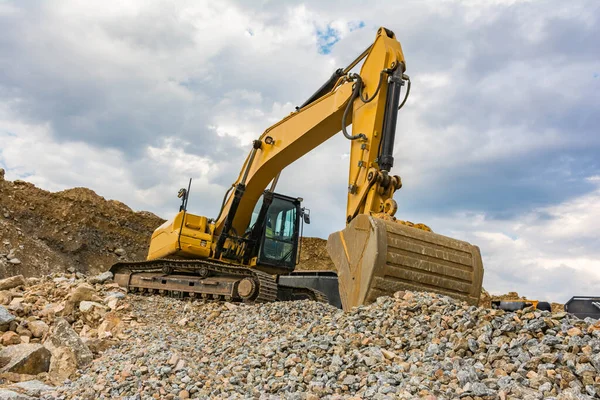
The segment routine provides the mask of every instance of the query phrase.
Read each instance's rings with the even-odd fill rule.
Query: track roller
[[[245,278],[239,282],[238,287],[238,293],[240,297],[244,300],[248,300],[252,298],[256,294],[257,290],[257,284],[253,278]]]

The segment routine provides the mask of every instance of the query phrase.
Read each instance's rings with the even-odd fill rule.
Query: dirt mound
[[[335,271],[335,266],[327,253],[326,246],[327,241],[321,238],[309,237],[304,237],[301,241],[300,261],[297,267],[298,270],[331,270]]]
[[[91,274],[106,270],[117,260],[137,260],[145,258],[150,236],[153,230],[165,221],[150,212],[135,212],[121,202],[105,199],[88,188],[75,188],[54,193],[37,188],[33,184],[19,180],[12,182],[3,179],[3,170],[0,174],[0,278],[20,274],[27,276],[39,276],[50,273],[70,270]]]

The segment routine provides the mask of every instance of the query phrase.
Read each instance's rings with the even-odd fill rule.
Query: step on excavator
[[[331,287],[331,276],[318,272],[293,273],[297,263],[302,224],[310,222],[309,210],[301,206],[302,199],[286,196],[275,192],[281,170],[341,131],[350,142],[350,160],[345,229],[329,236],[327,250],[337,269],[334,277],[337,281],[336,296],[344,310],[373,302],[379,297],[403,290],[428,291],[447,295],[476,305],[479,300],[483,276],[483,267],[479,248],[466,242],[434,233],[426,226],[395,219],[397,204],[392,196],[402,185],[400,176],[390,174],[394,161],[393,153],[398,113],[410,94],[410,82],[401,46],[392,31],[382,27],[377,32],[374,42],[347,67],[338,69],[310,98],[289,115],[266,130],[255,140],[236,181],[225,194],[219,215],[214,219],[189,213],[186,206],[190,188],[179,191],[182,205],[176,216],[156,229],[151,239],[147,260],[135,262],[119,262],[111,267],[116,282],[134,292],[159,293],[165,295],[251,303],[306,299],[332,302],[320,288]],[[360,73],[351,72],[362,61]],[[300,282],[313,282],[304,288]],[[351,123],[352,133],[346,130]]]

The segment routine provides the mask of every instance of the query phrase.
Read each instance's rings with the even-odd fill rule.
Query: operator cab
[[[255,238],[254,252],[257,258],[257,265],[264,265],[292,270],[296,265],[301,227],[302,222],[310,223],[309,211],[301,207],[301,199],[287,196],[272,192],[266,191],[258,200],[252,215],[249,230]]]

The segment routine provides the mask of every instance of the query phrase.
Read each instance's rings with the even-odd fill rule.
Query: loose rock
[[[32,334],[34,338],[41,338],[49,332],[49,326],[44,322],[40,320],[35,320],[28,323],[28,327]]]
[[[100,274],[89,279],[89,282],[92,284],[104,283],[109,280],[113,280],[113,275],[111,271],[107,271]]]
[[[0,328],[4,327],[5,328],[13,321],[15,320],[15,316],[10,313],[5,307],[1,306],[0,307]]]
[[[24,392],[26,395],[38,397],[43,393],[54,389],[54,387],[47,385],[42,382],[38,380],[31,380],[29,381],[22,382],[12,385],[11,387]]]
[[[44,372],[49,370],[51,354],[50,351],[40,344],[19,344],[6,347],[0,351],[0,364],[4,365],[0,370],[0,372],[9,372],[33,375]]]
[[[0,280],[0,290],[6,290],[25,285],[26,283],[25,278],[21,275],[17,275],[4,279]]]
[[[89,349],[82,341],[78,334],[73,330],[71,326],[66,320],[61,318],[57,322],[52,333],[48,338],[44,344],[54,355],[55,351],[60,348],[66,347],[72,350],[76,360],[76,366],[80,368],[84,367],[90,364],[93,358],[93,354]]]
[[[374,304],[343,312],[325,304],[305,301],[250,305],[184,301],[161,297],[133,296],[134,317],[139,324],[135,330],[123,329],[124,334],[132,333],[131,337],[108,349],[79,378],[57,390],[68,398],[81,396],[98,382],[105,382],[104,393],[121,396],[176,398],[188,395],[193,398],[286,398],[299,399],[386,398],[540,399],[545,397],[586,399],[594,393],[600,360],[596,355],[600,349],[600,333],[586,334],[593,324],[565,316],[554,319],[551,313],[528,310],[512,313],[469,306],[444,296],[426,293],[405,292],[390,298],[381,298]],[[581,335],[570,336],[565,332],[575,327],[581,329]]]
[[[0,389],[0,400],[35,400],[35,398],[30,396],[18,393],[10,390],[4,389]]]

